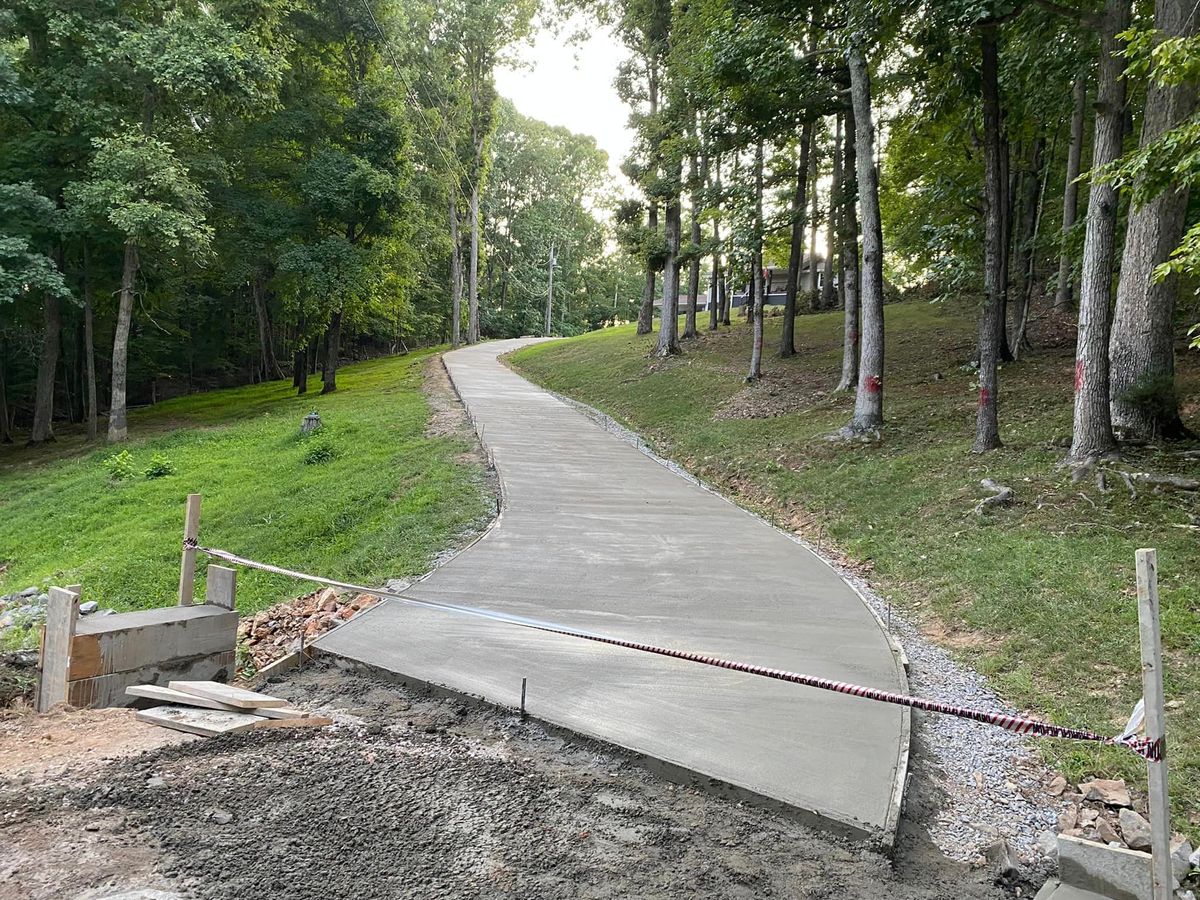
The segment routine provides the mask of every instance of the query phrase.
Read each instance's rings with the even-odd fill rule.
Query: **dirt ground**
[[[439,697],[318,662],[267,690],[333,716],[336,725],[320,730],[283,729],[197,740],[133,721],[128,711],[90,711],[19,717],[0,732],[0,898],[318,898],[482,897],[563,898],[803,897],[808,898],[998,898],[1032,894],[1029,884],[999,888],[985,871],[947,861],[926,839],[918,823],[936,812],[937,801],[919,758],[894,863],[862,845],[821,835],[780,814],[658,779],[612,748],[566,739],[513,714]]]

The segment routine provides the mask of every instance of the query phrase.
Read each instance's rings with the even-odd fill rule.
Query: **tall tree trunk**
[[[43,333],[36,378],[36,388],[33,424],[28,444],[35,445],[54,440],[52,425],[54,405],[54,394],[61,339],[61,311],[59,297],[46,292],[43,301]]]
[[[856,161],[856,136],[854,115],[845,116],[844,138],[836,155],[845,162],[840,168],[842,176],[839,191],[841,209],[839,235],[844,318],[842,375],[835,390],[842,392],[854,390],[858,382],[859,370],[859,315],[860,311],[857,196]]]
[[[550,337],[552,329],[553,299],[554,275],[554,271],[556,263],[556,251],[554,243],[552,241],[549,251],[547,268],[548,272],[548,282],[547,299],[544,317],[544,336]]]
[[[678,353],[680,349],[678,334],[679,257],[682,225],[681,198],[673,195],[667,202],[665,208],[665,225],[666,253],[663,270],[663,283],[659,333],[654,356],[663,357]]]
[[[1115,186],[1104,182],[1092,185],[1089,198],[1080,288],[1075,377],[1074,436],[1068,459],[1075,462],[1112,453],[1116,448],[1111,422],[1108,346],[1111,322],[1111,294],[1114,266],[1118,198]],[[1107,0],[1101,29],[1098,91],[1092,168],[1100,169],[1120,157],[1122,151],[1125,97],[1123,41],[1117,36],[1129,26],[1130,0]]]
[[[342,320],[342,312],[339,308],[332,314],[326,335],[326,349],[323,372],[323,379],[322,394],[327,394],[336,391],[336,375],[338,367],[340,354],[340,343]]]
[[[262,278],[256,272],[250,279],[250,290],[256,316],[260,348],[260,372],[264,381],[283,378],[274,350],[274,337],[266,300],[263,294]]]
[[[874,155],[874,131],[871,100],[871,82],[867,62],[860,49],[855,45],[848,53],[852,100],[855,122],[856,172],[862,221],[860,356],[859,377],[853,417],[842,433],[850,437],[879,433],[883,423],[884,326],[882,232],[879,203],[878,178]]]
[[[302,395],[306,393],[307,389],[308,367],[308,352],[306,347],[300,347],[295,351],[293,365],[294,370],[293,379],[293,384],[297,389],[297,394]]]
[[[1031,347],[1027,334],[1029,315],[1036,283],[1037,246],[1048,178],[1048,163],[1043,161],[1045,141],[1040,136],[1035,145],[1034,159],[1029,174],[1031,184],[1027,186],[1026,203],[1026,215],[1030,222],[1022,249],[1022,293],[1016,332],[1012,348],[1018,357]],[[1056,148],[1057,134],[1048,158],[1053,158]]]
[[[449,201],[449,223],[451,247],[450,265],[451,315],[451,348],[457,348],[461,342],[461,309],[463,280],[462,275],[462,262],[456,193],[452,189]]]
[[[479,341],[480,333],[478,290],[479,242],[479,220],[480,182],[482,178],[482,137],[480,137],[476,152],[475,178],[473,180],[469,204],[471,221],[470,226],[470,250],[468,276],[468,320],[467,343],[473,344]]]
[[[132,314],[134,283],[139,263],[137,247],[133,240],[127,240],[125,244],[117,319],[114,334],[110,410],[108,424],[108,442],[122,442],[128,437],[126,403],[128,348]]]
[[[981,27],[981,81],[985,170],[985,243],[984,286],[985,296],[980,318],[979,345],[979,390],[976,437],[972,448],[977,454],[1001,447],[998,427],[998,359],[1004,336],[1003,271],[1007,249],[1004,231],[1004,208],[1006,188],[1003,166],[1000,127],[1000,103],[998,77],[997,26],[989,24]]]
[[[761,140],[755,145],[755,198],[750,288],[753,322],[752,348],[750,365],[747,381],[754,382],[762,377],[763,325],[764,294],[765,290],[763,272],[763,177],[764,157],[763,144]]]
[[[839,194],[841,177],[840,160],[840,119],[835,129],[835,138],[832,150],[832,181],[828,204],[828,214],[825,226],[826,243],[823,270],[823,280],[821,288],[821,306],[825,309],[834,309],[837,305],[837,299],[833,276],[838,213],[840,208]]]
[[[793,195],[791,212],[792,222],[785,294],[784,316],[782,330],[780,356],[786,358],[795,355],[794,331],[803,255],[807,213],[807,188],[810,176],[810,163],[814,130],[812,122],[805,122],[802,128],[800,143],[800,156]]]
[[[819,295],[815,294],[817,268],[816,264],[817,244],[817,232],[819,212],[819,195],[818,188],[819,176],[818,153],[818,130],[814,122],[811,152],[809,158],[809,169],[811,212],[808,218],[808,225],[810,233],[808,257],[809,289],[805,292],[808,296],[810,310],[819,309]]]
[[[0,443],[13,443],[10,415],[7,400],[7,391],[5,373],[5,355],[0,351]],[[0,341],[0,350],[3,350],[3,345]]]
[[[1190,194],[1186,181],[1173,190],[1170,186],[1147,203],[1129,212],[1112,333],[1109,346],[1111,370],[1110,398],[1113,423],[1124,437],[1140,440],[1177,439],[1191,436],[1180,419],[1174,367],[1174,311],[1179,285],[1176,273],[1156,282],[1153,273],[1167,259],[1183,237]],[[1148,87],[1140,143],[1144,147],[1192,117],[1197,105],[1197,84],[1188,78],[1168,87],[1158,83],[1152,73]],[[1188,38],[1196,33],[1198,16],[1190,0],[1157,0],[1155,7],[1155,30],[1161,38]]]
[[[691,339],[697,336],[696,321],[699,289],[701,257],[699,251],[702,235],[699,215],[701,202],[700,187],[706,174],[703,170],[707,169],[707,160],[702,166],[694,154],[691,159],[692,179],[692,190],[690,196],[690,232],[691,256],[689,260],[688,289],[689,304],[685,319],[684,339]]]
[[[721,276],[718,287],[719,291],[720,324],[730,326],[731,291],[730,286],[730,272],[728,266],[723,263],[721,269]]]
[[[1076,76],[1073,88],[1073,106],[1063,199],[1062,233],[1063,245],[1060,253],[1058,279],[1054,305],[1059,311],[1069,309],[1074,302],[1073,264],[1067,248],[1067,237],[1077,219],[1079,186],[1077,180],[1080,176],[1087,89],[1085,76]]]
[[[1001,362],[1011,362],[1015,358],[1010,346],[1008,331],[1010,276],[1010,260],[1013,253],[1013,199],[1017,192],[1017,183],[1018,173],[1012,171],[1010,144],[1004,135],[1003,112],[1001,107],[1000,123],[1000,156],[1002,196],[1001,215],[1000,296],[1001,309],[998,354]]]
[[[652,256],[646,260],[645,282],[642,301],[637,322],[636,333],[640,335],[648,334],[652,331],[653,323],[654,300],[656,295],[656,283],[657,267]],[[647,217],[647,227],[650,234],[656,238],[658,229],[658,206],[656,201],[650,201]]]
[[[94,308],[89,249],[85,243],[83,252],[84,264],[83,280],[85,375],[87,439],[94,442],[98,435],[98,408],[94,340]]]

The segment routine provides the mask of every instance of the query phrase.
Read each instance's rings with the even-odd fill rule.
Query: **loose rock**
[[[1148,851],[1151,847],[1151,829],[1148,821],[1132,809],[1124,808],[1120,810],[1118,821],[1124,841],[1131,849]]]
[[[1101,802],[1106,805],[1116,807],[1132,807],[1132,802],[1126,784],[1124,780],[1095,779],[1079,784],[1079,789],[1085,800]]]

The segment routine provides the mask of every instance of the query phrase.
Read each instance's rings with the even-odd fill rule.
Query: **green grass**
[[[1001,423],[1005,449],[985,456],[971,455],[977,387],[965,364],[974,353],[975,324],[970,307],[908,303],[887,306],[886,432],[880,445],[849,445],[825,439],[848,420],[853,398],[831,394],[840,365],[841,322],[837,314],[806,316],[797,321],[798,356],[784,361],[775,356],[782,319],[768,319],[765,382],[751,389],[743,381],[749,358],[749,330],[742,324],[687,344],[683,356],[664,362],[647,359],[652,340],[625,327],[529,348],[513,355],[513,366],[539,383],[600,408],[650,439],[659,452],[780,524],[831,544],[866,569],[877,588],[901,605],[934,637],[986,675],[1008,701],[1061,723],[1117,733],[1141,691],[1133,551],[1144,546],[1158,549],[1169,710],[1170,760],[1176,824],[1196,835],[1200,827],[1200,545],[1190,517],[1199,513],[1194,495],[1144,492],[1134,502],[1117,479],[1106,494],[1091,481],[1076,484],[1058,467],[1071,426],[1073,348],[1069,331],[1034,336],[1041,349],[1001,372]],[[1048,760],[1072,778],[1100,772],[1142,781],[1139,758],[1122,750],[1047,741]],[[1018,504],[981,518],[971,513],[986,476],[1015,488]],[[1127,458],[1126,467],[1198,476],[1200,463],[1146,450]],[[788,413],[768,418],[728,418],[718,415],[729,403],[792,404]],[[1179,375],[1194,429],[1200,374],[1192,354]]]
[[[115,451],[69,435],[48,449],[5,448],[0,454],[0,594],[33,585],[83,583],[85,597],[122,610],[171,604],[177,590],[184,503],[188,493],[203,494],[200,542],[246,556],[334,578],[370,584],[426,572],[433,556],[491,513],[482,468],[463,459],[468,446],[460,440],[425,436],[429,409],[419,386],[428,352],[346,366],[338,372],[338,392],[297,398],[289,383],[277,382],[178,398],[131,414],[128,450],[135,475],[119,481],[111,479],[106,461]],[[311,584],[242,569],[238,583],[238,608],[248,613],[311,589]],[[325,426],[305,439],[298,436],[301,417],[316,408]],[[175,472],[147,479],[146,468],[165,469],[164,458]]]

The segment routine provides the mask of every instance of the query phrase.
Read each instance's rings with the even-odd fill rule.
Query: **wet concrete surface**
[[[506,501],[500,519],[484,537],[406,592],[414,596],[550,620],[581,629],[892,690],[906,690],[906,677],[877,621],[854,590],[828,565],[784,534],[708,491],[685,480],[506,368],[496,357],[524,343],[504,340],[467,348],[445,355],[450,375],[497,466]],[[388,601],[317,641],[321,649],[391,672],[512,707],[519,704],[522,678],[528,679],[527,710],[540,719],[781,803],[837,829],[892,838],[898,818],[897,802],[908,750],[909,714],[902,709],[747,675]]]

